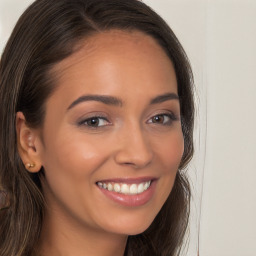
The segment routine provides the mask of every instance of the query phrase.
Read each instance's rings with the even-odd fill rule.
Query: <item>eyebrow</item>
[[[157,104],[170,100],[179,100],[179,96],[175,93],[165,93],[167,94],[160,95],[154,98],[150,101],[150,104]]]
[[[72,101],[71,105],[66,109],[69,110],[75,106],[83,102],[91,101],[95,101],[103,103],[107,105],[118,106],[122,107],[123,105],[123,101],[117,97],[104,95],[84,95],[80,97],[73,102]],[[154,98],[150,101],[150,105],[154,104],[158,104],[169,100],[179,100],[179,96],[175,93],[165,93],[167,94],[160,95]]]
[[[71,109],[72,108],[80,103],[88,101],[95,101],[103,103],[107,105],[120,106],[124,105],[123,104],[122,100],[112,96],[98,95],[83,95],[77,99],[69,106],[67,110]]]

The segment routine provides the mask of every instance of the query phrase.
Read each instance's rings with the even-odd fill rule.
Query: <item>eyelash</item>
[[[79,126],[86,126],[91,129],[98,129],[102,127],[111,125],[111,124],[106,117],[102,116],[99,115],[99,116],[96,115],[89,118],[87,118],[83,120],[78,123]],[[173,121],[177,121],[178,119],[175,114],[169,112],[167,113],[162,113],[155,115],[148,120],[152,120],[151,121],[147,121],[147,123],[156,125],[161,124],[159,125],[169,126],[171,125]],[[88,125],[88,123],[93,121],[94,120],[98,121],[98,125],[100,121],[101,120],[103,120],[103,122],[107,122],[107,124],[105,125],[99,125],[96,126]],[[162,117],[164,118],[163,123],[154,122],[153,119],[154,118],[160,118],[158,117],[162,118]],[[165,120],[167,118],[170,120]],[[156,122],[156,119],[155,120]]]
[[[86,126],[91,129],[95,129],[99,128],[103,126],[108,126],[110,123],[106,117],[100,116],[95,115],[95,116],[90,117],[83,120],[78,123],[80,127],[81,126]],[[89,122],[93,120],[102,120],[106,122],[107,122],[109,123],[105,125],[93,126],[88,125],[88,121]]]
[[[153,116],[150,120],[154,119],[152,118],[163,117],[164,119],[166,118],[170,119],[166,121],[165,119],[164,122],[165,123],[159,123],[165,126],[169,126],[171,125],[173,121],[177,121],[178,119],[175,114],[168,112],[170,113],[164,113],[158,114]],[[154,124],[158,124],[157,122],[155,123],[152,121],[149,123]]]

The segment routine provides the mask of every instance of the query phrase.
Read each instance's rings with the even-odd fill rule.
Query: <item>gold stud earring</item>
[[[35,167],[35,164],[27,163],[26,166],[28,169]]]

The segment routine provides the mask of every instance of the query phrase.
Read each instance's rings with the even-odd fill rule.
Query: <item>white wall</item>
[[[187,256],[196,256],[197,244],[197,234],[200,230],[200,256],[252,256],[256,255],[256,192],[256,188],[254,184],[256,180],[256,120],[255,116],[256,102],[256,1],[250,0],[144,0],[167,20],[186,50],[193,66],[195,78],[197,99],[196,154],[189,170],[194,189],[191,229],[191,241]],[[0,52],[3,47],[17,18],[31,0],[0,0]]]
[[[208,120],[207,153],[205,171],[205,179],[203,201],[201,240],[202,255],[217,256],[251,256],[256,255],[256,188],[255,184],[256,176],[256,120],[255,116],[256,112],[256,23],[256,1],[219,1],[209,1],[207,13],[207,72]]]

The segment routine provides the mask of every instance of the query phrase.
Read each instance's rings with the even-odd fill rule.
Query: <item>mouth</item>
[[[144,177],[145,178],[131,179],[126,179],[104,180],[96,182],[96,185],[103,194],[105,196],[110,199],[116,203],[126,206],[131,207],[136,207],[144,205],[150,201],[154,196],[156,188],[156,184],[158,179],[154,178]]]
[[[127,183],[107,182],[99,182],[95,183],[101,188],[106,190],[111,191],[122,194],[127,195],[133,195],[140,194],[149,189],[151,185],[152,181],[153,180],[147,180],[149,181],[142,182],[138,184],[136,183],[129,184]]]

